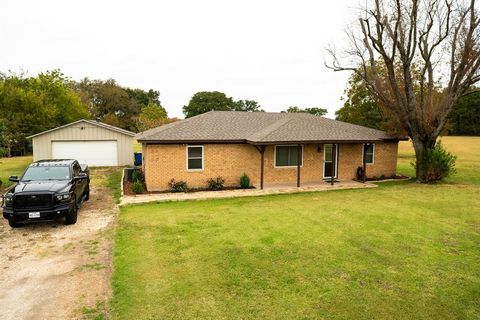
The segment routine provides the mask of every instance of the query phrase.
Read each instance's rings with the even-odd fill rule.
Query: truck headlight
[[[60,195],[56,195],[56,200],[60,202],[64,202],[65,201],[70,200],[71,196],[70,194],[58,194]]]
[[[4,198],[5,206],[12,206],[13,202],[13,196],[10,194],[6,194]]]

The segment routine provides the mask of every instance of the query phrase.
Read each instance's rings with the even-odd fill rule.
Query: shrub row
[[[144,188],[144,177],[142,172],[140,171],[142,170],[136,170],[132,172],[132,179],[133,183],[132,186],[132,190],[135,194],[139,194],[143,192]]]
[[[208,190],[214,191],[223,190],[224,188],[225,180],[221,177],[212,178],[207,180],[207,186]],[[185,192],[189,191],[189,187],[185,181],[177,181],[173,178],[169,183],[169,188],[170,192]],[[240,178],[240,187],[244,189],[251,187],[250,180],[249,176],[244,173]]]

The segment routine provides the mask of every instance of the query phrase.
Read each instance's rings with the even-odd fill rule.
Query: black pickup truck
[[[77,220],[77,211],[82,202],[88,200],[90,191],[89,185],[90,179],[88,166],[79,164],[77,160],[42,160],[30,164],[20,179],[16,176],[12,176],[8,179],[16,184],[10,188],[4,196],[2,205],[3,211],[3,218],[8,219],[9,225],[13,228],[18,227],[20,224],[35,221],[54,220],[59,217],[65,216],[65,224],[75,224]]]

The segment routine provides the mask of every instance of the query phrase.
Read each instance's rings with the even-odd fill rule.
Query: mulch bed
[[[132,191],[132,189],[133,183],[129,181],[124,180],[123,185],[123,191],[125,195],[138,195]],[[172,192],[168,190],[162,191],[147,191],[144,187],[144,189],[141,194],[161,194],[170,193]],[[210,191],[215,192],[214,190],[210,190],[206,188],[193,188],[195,189],[190,189],[186,192],[189,193],[206,191]],[[238,190],[243,188],[232,186],[227,186],[222,189],[217,191],[234,190]],[[255,187],[251,186],[253,187],[245,188],[248,189],[255,189]]]

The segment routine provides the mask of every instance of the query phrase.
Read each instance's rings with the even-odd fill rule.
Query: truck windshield
[[[66,180],[70,179],[70,171],[68,166],[41,166],[37,167],[29,167],[24,174],[21,181],[27,181],[48,180]]]

